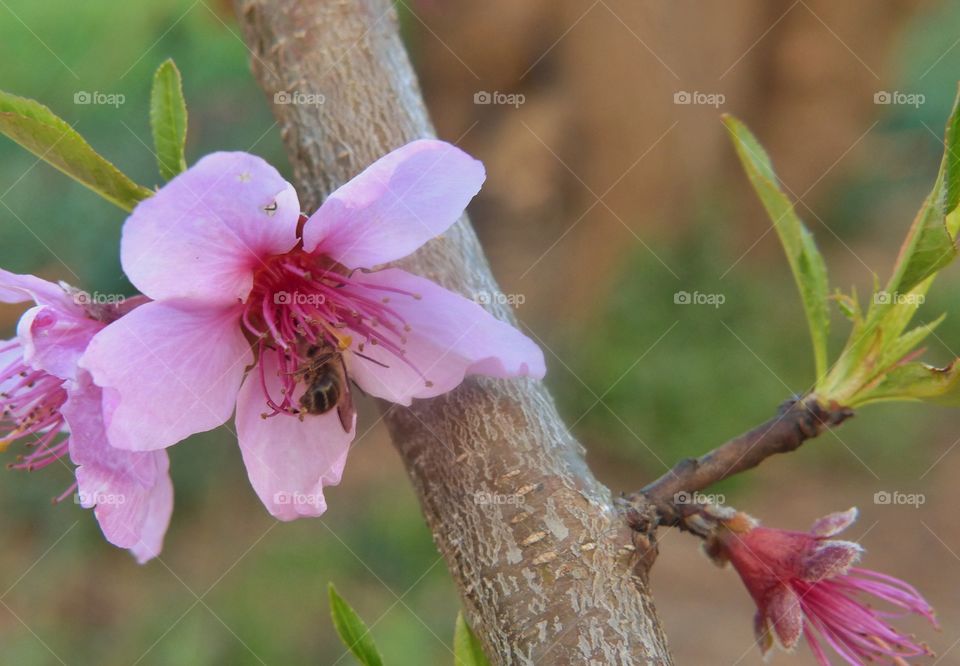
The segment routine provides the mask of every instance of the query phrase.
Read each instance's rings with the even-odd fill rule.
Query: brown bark
[[[700,457],[684,459],[640,492],[630,497],[629,501],[638,505],[641,511],[648,510],[648,504],[653,504],[660,525],[677,525],[688,511],[697,507],[690,505],[690,493],[704,489],[733,475],[752,469],[771,456],[796,450],[806,441],[816,437],[828,428],[838,425],[854,415],[852,410],[835,405],[825,407],[812,399],[787,401],[778,415],[738,437],[728,441]]]
[[[495,663],[670,664],[670,656],[645,582],[652,552],[643,538],[630,530],[607,488],[596,480],[584,463],[582,447],[568,432],[543,384],[533,381],[497,381],[476,379],[448,395],[406,408],[390,407],[385,419],[419,496],[424,513],[459,590],[470,621]],[[397,33],[396,18],[388,0],[237,0],[237,10],[251,51],[254,73],[271,101],[278,91],[323,94],[323,105],[274,104],[304,207],[312,211],[329,192],[386,152],[432,131],[413,72]],[[441,237],[399,264],[465,295],[496,291],[496,285],[466,217]],[[493,306],[496,315],[512,321],[508,308]]]

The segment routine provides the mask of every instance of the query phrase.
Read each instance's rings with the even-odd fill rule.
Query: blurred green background
[[[495,2],[481,10],[465,2],[423,2],[399,7],[407,40],[439,131],[486,161],[490,180],[473,207],[474,219],[505,292],[525,296],[518,316],[547,349],[550,385],[597,473],[616,491],[634,490],[681,456],[694,455],[769,417],[779,402],[813,383],[803,315],[773,233],[744,183],[717,116],[722,110],[743,116],[770,150],[827,258],[833,285],[868,293],[875,273],[886,278],[898,246],[937,169],[942,128],[960,73],[960,5],[894,2],[880,11],[860,0],[845,6],[739,0],[729,13],[720,3],[603,4]],[[145,568],[102,540],[92,515],[71,504],[49,506],[71,479],[62,467],[31,474],[7,472],[0,484],[0,656],[10,664],[351,664],[332,631],[326,605],[326,583],[331,580],[369,623],[390,664],[447,664],[458,599],[373,405],[367,404],[343,485],[328,492],[329,512],[321,519],[279,524],[266,514],[249,488],[234,441],[218,430],[171,449],[177,505],[163,555]],[[268,104],[250,76],[247,52],[227,4],[166,0],[138,3],[4,0],[0,2],[0,88],[43,101],[139,183],[158,185],[147,117],[150,76],[161,61],[172,56],[183,73],[189,112],[188,159],[216,150],[249,150],[290,172]],[[958,533],[951,515],[960,463],[955,412],[922,404],[870,408],[838,432],[721,489],[727,499],[775,524],[800,528],[822,512],[859,503],[865,513],[860,533],[877,566],[917,582],[940,608],[946,632],[934,641],[945,652],[960,634]],[[106,293],[129,292],[116,251],[123,213],[4,139],[0,143],[0,265]],[[749,603],[734,580],[697,560],[694,540],[668,532],[653,583],[678,663],[760,663],[752,645]],[[919,318],[951,313],[930,344],[929,359],[945,363],[960,350],[960,275],[954,266],[940,278]],[[929,501],[918,510],[876,506],[871,495],[881,489],[925,493]],[[675,105],[671,95],[679,89],[724,93],[723,108]],[[477,106],[471,97],[479,90],[523,91],[523,107]],[[876,105],[871,96],[882,89],[924,94],[921,106]],[[677,291],[724,295],[721,307],[676,304]],[[80,91],[123,94],[119,106],[74,104]],[[12,332],[19,310],[3,307],[0,326]],[[837,315],[833,350],[841,346],[847,328]],[[697,637],[682,629],[691,618],[704,619]]]

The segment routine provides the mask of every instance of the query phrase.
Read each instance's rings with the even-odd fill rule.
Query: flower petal
[[[762,656],[766,657],[772,648],[774,642],[773,637],[764,614],[758,610],[754,616],[754,626],[755,640],[761,651]]]
[[[18,303],[33,300],[39,304],[61,304],[66,305],[72,302],[69,296],[61,286],[30,274],[16,274],[0,269],[0,303]]]
[[[261,416],[267,406],[259,376],[260,368],[254,368],[241,388],[237,404],[236,424],[240,447],[251,484],[268,511],[276,518],[287,521],[306,516],[320,516],[326,509],[323,488],[340,482],[350,444],[355,436],[355,414],[350,432],[345,432],[335,409],[321,415],[306,415],[304,419],[282,413],[266,419]],[[259,361],[264,364],[264,381],[272,396],[279,396],[280,388],[277,364],[272,354],[266,354]],[[304,389],[298,386],[298,394]]]
[[[159,555],[162,549],[165,534],[169,525],[173,509],[173,485],[169,475],[163,473],[150,495],[146,510],[146,518],[140,530],[140,540],[129,549],[139,564],[143,564]],[[162,455],[166,458],[166,452],[158,452],[153,455]]]
[[[76,375],[78,360],[85,350],[91,338],[103,327],[102,323],[62,308],[44,305],[33,307],[22,315],[18,325],[18,336],[23,346],[23,357],[25,362],[36,368],[63,379],[73,379]]]
[[[142,305],[105,328],[92,339],[79,365],[90,371],[96,384],[104,388],[104,412],[109,440],[113,446],[134,451],[154,450],[174,444],[190,435],[217,427],[230,418],[246,366],[252,362],[252,354],[239,326],[237,308],[199,309],[188,303],[153,303]]]
[[[220,152],[208,155],[172,180],[153,196],[141,202],[124,224],[121,247],[121,261],[126,275],[139,290],[153,299],[190,298],[225,304],[246,298],[252,284],[254,271],[266,256],[287,252],[297,243],[296,232],[299,216],[299,203],[293,187],[271,166],[259,157],[241,152]]]
[[[853,542],[837,540],[823,541],[812,553],[802,559],[800,576],[805,580],[813,582],[846,573],[849,568],[858,561],[863,552],[863,548],[858,544]]]
[[[383,286],[416,294],[418,298],[402,295],[393,297],[389,304],[409,325],[405,357],[409,363],[404,362],[380,346],[366,345],[362,353],[382,365],[371,362],[354,354],[346,354],[352,379],[367,393],[408,406],[413,398],[428,398],[445,393],[459,385],[468,373],[503,378],[528,376],[541,379],[545,373],[544,355],[538,346],[514,327],[497,319],[477,304],[430,281],[398,269],[387,269],[368,274],[356,274],[354,280],[375,286]]]
[[[845,511],[832,513],[819,519],[813,523],[810,532],[816,536],[825,537],[831,537],[841,532],[855,522],[858,516],[858,508],[852,507]]]
[[[94,508],[94,513],[107,540],[119,547],[130,549],[141,564],[159,554],[172,511],[172,484],[169,477],[169,461],[166,451],[132,452],[118,449],[108,445],[102,417],[102,394],[100,389],[92,384],[88,374],[83,373],[71,387],[62,411],[70,431],[69,449],[71,460],[77,465],[76,474],[79,503],[85,508]]]
[[[803,616],[799,596],[790,588],[786,586],[780,586],[770,593],[765,605],[764,612],[766,619],[773,628],[773,632],[779,644],[786,650],[792,650],[797,644],[803,632]]]
[[[452,145],[438,140],[419,140],[407,144],[381,158],[332,194],[306,223],[303,230],[304,249],[309,252],[316,250],[350,268],[374,266],[401,258],[413,252],[427,241],[443,233],[461,216],[467,204],[478,192],[485,178],[484,165]]]

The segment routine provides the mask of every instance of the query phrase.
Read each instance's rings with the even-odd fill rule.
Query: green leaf
[[[826,266],[809,231],[798,217],[791,202],[778,186],[778,181],[766,152],[742,122],[726,114],[724,122],[732,137],[737,154],[755,190],[774,225],[785,251],[802,299],[811,336],[817,377],[822,377],[827,369],[827,341],[829,329],[828,287]]]
[[[160,65],[154,76],[150,102],[150,119],[159,169],[163,179],[169,180],[186,169],[185,146],[187,127],[187,111],[182,89],[181,74],[171,58]]]
[[[125,210],[130,211],[140,201],[152,195],[152,191],[135,183],[99,154],[67,123],[48,108],[35,101],[0,91],[0,132],[61,171]]]
[[[489,662],[486,657],[478,640],[472,632],[461,611],[457,617],[454,636],[454,644],[455,666],[489,666]]]
[[[341,640],[363,666],[382,666],[382,658],[373,641],[368,628],[358,615],[337,592],[332,582],[328,587],[330,608],[334,626]]]
[[[918,214],[901,248],[887,291],[894,294],[909,292],[918,284],[952,262],[958,256],[955,240],[960,222],[957,207],[960,202],[960,94],[957,95],[945,129],[944,152],[936,182]]]
[[[848,319],[856,325],[862,322],[863,316],[857,297],[855,288],[849,296],[838,290],[833,294],[833,299],[841,313]]]
[[[920,325],[898,337],[896,341],[886,346],[880,361],[881,366],[900,362],[918,347],[944,320],[947,315],[943,314],[932,322]]]
[[[926,400],[952,405],[960,405],[960,359],[956,359],[949,365],[943,368],[938,368],[918,362],[905,363],[886,373],[876,386],[858,395],[855,406],[876,402],[894,400]]]
[[[876,283],[872,301],[865,317],[859,315],[854,318],[854,324],[845,347],[828,374],[816,384],[816,393],[826,401],[834,401],[847,406],[854,406],[862,393],[881,379],[883,374],[904,360],[941,321],[943,317],[930,324],[920,326],[906,333],[904,331],[923,302],[935,276],[930,276],[905,294],[896,294],[879,289]]]

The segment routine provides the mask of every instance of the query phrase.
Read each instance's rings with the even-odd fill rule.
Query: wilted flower
[[[81,361],[105,392],[107,431],[112,445],[130,450],[157,450],[225,423],[235,409],[238,440],[251,483],[270,513],[285,520],[324,512],[323,486],[339,483],[355,427],[349,380],[371,395],[401,404],[451,391],[470,373],[496,377],[543,376],[543,352],[525,336],[472,302],[427,280],[395,268],[372,269],[406,256],[453,224],[484,181],[483,165],[456,148],[440,141],[415,141],[383,157],[329,197],[310,219],[302,217],[295,189],[261,158],[243,153],[211,153],[138,206],[124,225],[121,252],[123,268],[136,287],[153,300],[99,332]]]
[[[831,538],[856,521],[857,509],[828,515],[816,521],[809,532],[794,532],[762,527],[750,516],[740,513],[721,521],[705,544],[706,553],[719,564],[732,563],[758,608],[755,618],[755,630],[758,643],[765,655],[771,648],[775,639],[785,650],[793,650],[803,635],[820,665],[829,666],[830,662],[821,643],[825,643],[850,664],[857,666],[879,659],[904,665],[905,659],[931,654],[927,647],[887,624],[886,619],[914,613],[927,619],[936,626],[933,610],[915,588],[900,580],[871,570],[853,567],[862,554],[862,548],[856,543]],[[865,599],[870,597],[889,606],[889,610],[874,609]]]
[[[0,270],[0,302],[15,303],[33,300],[36,305],[25,312],[19,321],[17,337],[0,343],[0,447],[5,449],[15,442],[22,442],[31,451],[10,466],[15,469],[32,471],[62,460],[66,455],[76,466],[75,481],[57,500],[63,500],[75,491],[78,502],[85,508],[92,508],[106,538],[113,544],[130,550],[141,563],[159,554],[172,510],[173,494],[167,452],[129,452],[109,446],[103,426],[101,390],[92,384],[88,373],[78,369],[77,362],[92,337],[105,326],[143,301],[137,298],[121,304],[92,304],[84,293],[28,275],[17,275]]]

